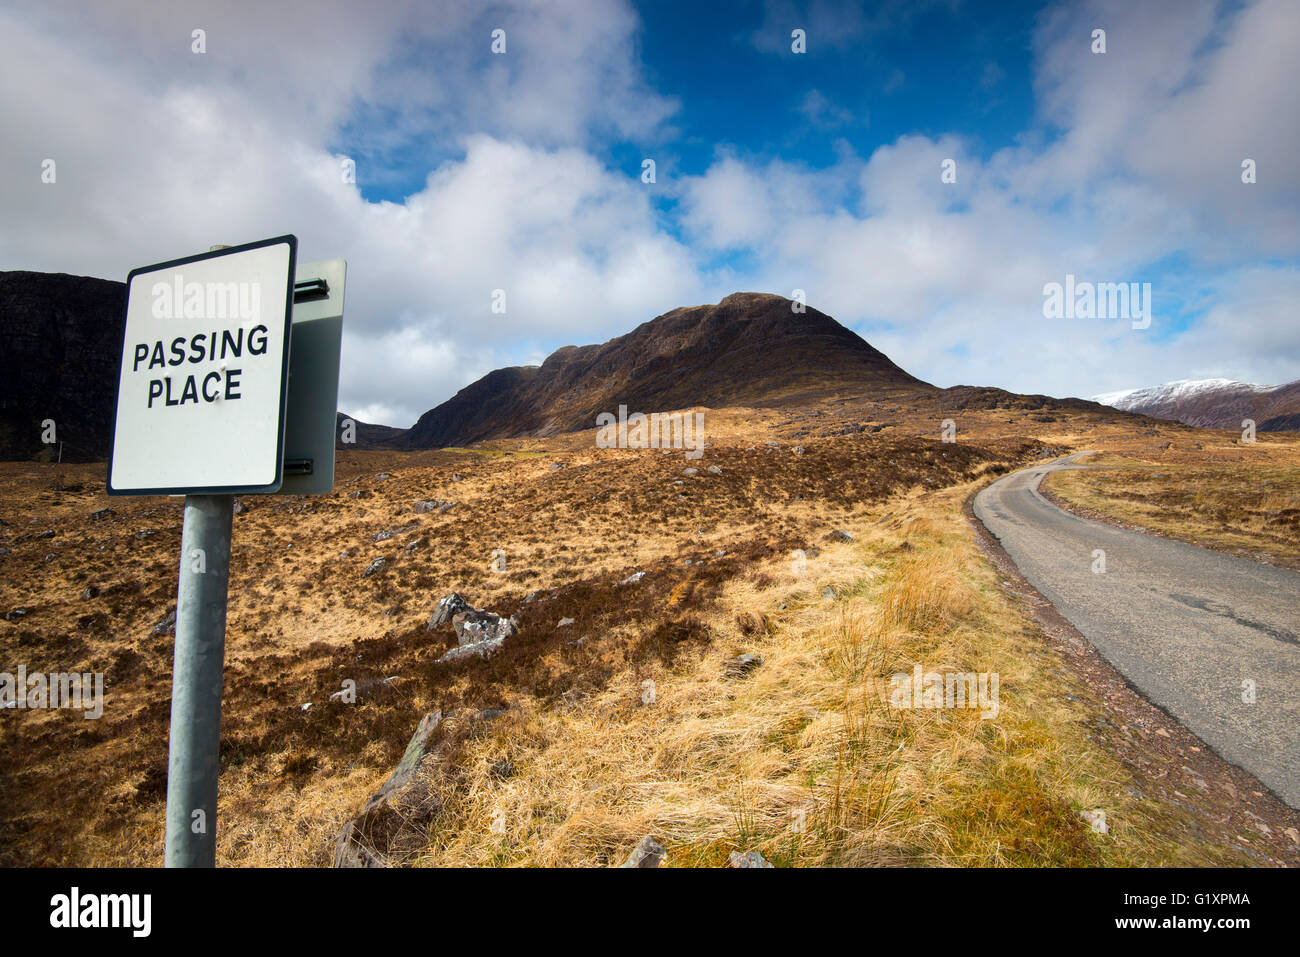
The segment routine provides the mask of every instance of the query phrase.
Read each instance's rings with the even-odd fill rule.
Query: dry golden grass
[[[1231,462],[1161,461],[1105,453],[1083,461],[1098,468],[1053,472],[1044,483],[1045,490],[1066,506],[1105,520],[1112,520],[1186,542],[1245,555],[1292,567],[1300,567],[1300,459],[1294,442],[1267,435],[1253,446],[1238,446],[1249,451],[1251,458]]]
[[[439,769],[433,784],[443,810],[427,830],[428,850],[412,862],[436,865],[606,865],[620,862],[643,833],[652,833],[668,846],[670,866],[719,865],[732,850],[758,850],[777,865],[1131,865],[1242,862],[1181,832],[1183,822],[1132,797],[1120,762],[1095,746],[1084,729],[1098,711],[1008,600],[965,532],[959,504],[969,487],[910,499],[891,519],[854,526],[857,542],[828,546],[799,573],[783,559],[728,585],[708,625],[726,638],[675,666],[622,671],[599,694],[565,708],[524,703],[468,741],[455,770]],[[918,664],[928,671],[999,672],[999,714],[986,721],[974,710],[907,710],[890,707],[887,679]],[[727,678],[723,659],[740,651],[761,655],[765,663],[746,679]],[[1111,834],[1092,834],[1079,811],[1105,809]],[[502,780],[490,770],[504,758],[514,773]],[[767,622],[744,635],[736,617]],[[654,703],[642,703],[646,679],[654,681]]]
[[[677,864],[721,864],[731,849],[759,849],[777,864],[1243,863],[1188,834],[1183,812],[1131,796],[1121,760],[1090,734],[1101,707],[1009,600],[972,543],[959,506],[975,483],[1061,447],[1109,447],[1155,461],[1259,456],[1256,450],[1190,451],[1194,431],[1175,427],[1103,432],[1095,417],[1030,418],[1000,409],[958,414],[959,444],[937,442],[938,425],[887,403],[857,411],[711,410],[709,463],[723,474],[684,476],[681,455],[593,449],[590,433],[422,453],[343,452],[334,493],[316,498],[248,498],[235,524],[222,737],[218,863],[239,866],[328,863],[334,836],[392,770],[422,715],[443,708],[449,747],[426,768],[443,806],[401,860],[429,864],[591,864],[620,862],[642,833],[657,833]],[[101,465],[0,464],[0,609],[29,612],[0,625],[0,656],[33,669],[107,672],[105,718],[31,712],[0,722],[0,863],[155,864],[161,859],[172,638],[149,631],[174,601],[181,503],[166,499],[106,499]],[[423,628],[435,601],[454,589],[482,608],[521,616],[520,638],[493,660],[451,669],[434,664],[455,637]],[[887,680],[914,667],[1000,674],[1000,715],[987,721],[971,710],[902,710],[889,707]],[[328,701],[342,680],[393,676],[402,680],[352,706]],[[745,651],[765,658],[749,678],[727,678],[723,661]],[[1077,812],[1105,808],[1112,834],[1092,835]],[[413,514],[421,499],[456,500],[448,513]],[[857,542],[827,544],[826,531],[849,528]],[[616,584],[636,569],[648,574],[634,590]],[[495,548],[508,552],[507,572],[490,570]],[[382,574],[361,577],[376,556],[389,559]],[[376,533],[416,522],[399,536],[375,542]],[[478,711],[503,708],[505,717],[475,721]],[[809,552],[799,573],[790,552]]]

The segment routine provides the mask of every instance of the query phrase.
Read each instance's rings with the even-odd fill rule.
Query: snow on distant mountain
[[[1220,378],[1180,380],[1152,387],[1111,392],[1092,397],[1093,401],[1121,410],[1174,420],[1198,427],[1241,429],[1244,419],[1254,420],[1258,431],[1285,431],[1300,430],[1300,380],[1281,385],[1266,386]]]

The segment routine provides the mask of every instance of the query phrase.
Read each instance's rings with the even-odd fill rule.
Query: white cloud
[[[636,58],[637,17],[626,3],[518,1],[482,12],[449,2],[156,5],[142,1],[85,5],[57,2],[0,14],[0,120],[6,133],[0,155],[0,259],[6,266],[123,278],[130,268],[209,247],[295,231],[303,261],[345,255],[350,265],[341,407],[365,420],[403,425],[493,367],[539,359],[553,344],[602,341],[675,306],[715,300],[733,289],[807,290],[811,303],[861,331],[906,369],[940,384],[993,384],[1023,391],[1081,394],[1207,375],[1276,380],[1295,378],[1300,131],[1290,104],[1300,7],[1276,0],[1226,10],[1211,3],[1063,5],[1043,16],[1035,41],[1036,88],[1046,130],[1032,130],[1021,144],[983,159],[959,135],[904,136],[862,158],[842,148],[834,166],[819,170],[722,146],[702,176],[671,176],[674,101],[648,87]],[[1156,324],[1145,334],[1111,321],[1044,321],[1041,287],[1071,272],[1085,279],[1141,281],[1170,255],[1187,259],[1180,272],[1159,271]],[[384,164],[413,147],[432,157],[430,174],[401,202],[369,202],[340,176],[340,152],[356,157],[362,182],[384,182]],[[810,48],[829,42],[832,26],[859,40],[906,15],[900,8],[848,23],[816,4],[767,10],[772,29],[796,15],[810,23]],[[640,183],[639,170],[611,170],[604,148],[611,138],[642,142],[663,160],[657,188]],[[1205,308],[1201,322],[1176,335],[1160,324],[1159,303],[1186,300]],[[675,197],[683,241],[667,229],[655,195]],[[1100,22],[1109,30],[1107,55],[1088,52],[1090,29]],[[1240,184],[1240,156],[1258,160],[1259,184]],[[490,30],[507,29],[508,55],[490,54]],[[40,185],[40,162],[57,159],[58,184]],[[812,99],[802,104],[815,115],[835,119],[833,104]],[[208,54],[190,53],[190,32],[206,29]],[[958,184],[940,183],[940,162],[956,159]],[[507,314],[491,313],[492,290],[506,290]]]
[[[751,252],[759,262],[746,286],[779,291],[805,287],[811,304],[864,331],[871,342],[913,373],[941,384],[993,384],[1021,391],[1077,395],[1198,375],[1287,380],[1300,374],[1300,324],[1295,323],[1294,267],[1256,267],[1259,258],[1293,260],[1297,252],[1297,181],[1300,129],[1288,104],[1286,49],[1295,49],[1300,8],[1265,0],[1252,8],[1219,17],[1211,4],[1061,6],[1045,16],[1038,36],[1037,85],[1046,117],[1065,128],[1047,147],[1017,146],[980,162],[958,137],[905,136],[862,159],[850,156],[825,173],[794,176],[785,164],[726,156],[682,187],[686,222],[701,242]],[[1069,274],[1096,281],[1155,281],[1155,323],[1140,332],[1121,320],[1044,320],[1042,287]],[[1273,184],[1265,190],[1239,181],[1242,145],[1268,158]],[[1190,300],[1207,310],[1189,330],[1169,326],[1174,309]],[[1109,52],[1094,56],[1088,42],[1094,25],[1106,25]],[[940,163],[956,160],[957,184],[941,183]],[[857,202],[842,200],[845,176],[857,180]],[[1193,264],[1180,272],[1168,266],[1168,257],[1184,257]]]
[[[402,426],[473,379],[544,341],[583,342],[612,335],[700,293],[688,251],[657,228],[648,188],[635,175],[610,172],[575,142],[611,123],[621,135],[654,135],[673,104],[644,87],[630,54],[636,18],[624,4],[523,2],[472,22],[461,5],[243,4],[185,8],[119,3],[77,12],[59,4],[27,17],[0,10],[0,53],[12,82],[0,89],[6,144],[1,194],[0,257],[8,266],[122,278],[134,266],[289,231],[299,235],[301,261],[345,255],[350,273],[340,407]],[[333,133],[349,115],[398,106],[410,132],[455,127],[440,143],[449,156],[404,203],[368,202],[342,176]],[[449,54],[446,60],[399,63],[413,32]],[[489,22],[507,28],[508,55],[491,60]],[[58,163],[56,184],[40,185],[40,162],[50,156]],[[506,290],[507,314],[490,312],[493,289]],[[190,35],[205,28],[208,53],[192,54]],[[467,51],[459,30],[481,33],[481,51]],[[457,105],[433,124],[430,116]]]

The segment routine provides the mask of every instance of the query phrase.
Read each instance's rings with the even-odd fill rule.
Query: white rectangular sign
[[[290,336],[297,239],[284,236],[133,270],[128,277],[126,316],[114,429],[109,462],[108,493],[112,495],[173,494],[222,494],[276,491],[281,482]]]

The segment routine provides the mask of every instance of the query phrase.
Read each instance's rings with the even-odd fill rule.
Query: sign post
[[[226,615],[234,497],[227,495],[186,495],[184,513],[176,620],[167,787],[165,856],[166,867],[214,867],[220,730]]]
[[[166,867],[214,867],[216,810],[219,767],[220,716],[224,669],[224,645],[234,496],[229,495],[185,496],[175,635],[172,708],[170,726],[164,861]],[[213,556],[213,571],[197,571],[185,561],[186,554]],[[214,252],[228,247],[224,244],[211,247]],[[185,809],[195,809],[186,819]]]
[[[185,494],[177,605],[167,792],[165,863],[167,867],[212,867],[215,863],[221,705],[234,495],[279,492],[289,470],[300,494],[328,492],[333,485],[333,445],[345,266],[341,260],[320,264],[322,276],[295,276],[297,238],[285,236],[236,247],[214,247],[209,253],[131,271],[128,277],[126,317],[107,485],[109,495]],[[299,386],[290,392],[293,302],[311,302],[303,314],[302,353],[291,368]],[[295,448],[294,468],[286,470],[286,441]],[[286,412],[292,408],[293,435],[286,439]]]

